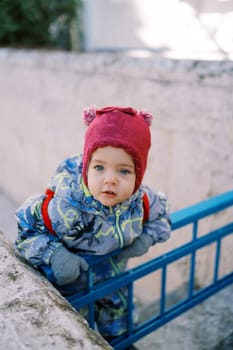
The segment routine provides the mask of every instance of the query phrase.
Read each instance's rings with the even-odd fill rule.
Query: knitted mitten
[[[140,256],[144,254],[148,251],[150,247],[153,243],[153,237],[147,234],[141,234],[140,236],[133,241],[131,245],[125,247],[120,254],[119,253],[120,258],[127,258],[136,257]]]
[[[52,270],[56,280],[57,285],[63,285],[68,284],[78,279],[81,270],[86,271],[88,270],[88,265],[86,261],[82,258],[70,252],[63,246],[60,246],[55,252],[52,256],[50,261]]]

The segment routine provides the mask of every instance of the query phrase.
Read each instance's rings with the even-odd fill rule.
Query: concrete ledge
[[[0,335],[0,348],[9,350],[22,349],[26,349],[35,350],[43,348],[47,350],[53,349],[60,350],[72,349],[97,350],[112,349],[104,340],[101,336],[89,329],[86,322],[60,295],[51,285],[50,283],[32,268],[16,257],[10,243],[6,241],[2,232],[0,232]]]

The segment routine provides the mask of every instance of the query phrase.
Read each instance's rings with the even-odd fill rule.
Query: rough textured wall
[[[0,231],[0,335],[0,348],[9,350],[22,349],[26,349],[35,350],[43,348],[47,350],[53,349],[62,350],[76,349],[91,350],[95,350],[112,349],[98,334],[89,329],[86,322],[82,318],[60,295],[51,285],[50,283],[22,262],[18,260],[9,244]]]
[[[19,203],[31,194],[43,191],[56,166],[64,156],[82,151],[84,128],[81,116],[81,112],[84,106],[92,104],[99,106],[115,104],[128,105],[146,109],[155,115],[152,131],[153,142],[145,181],[156,189],[164,191],[169,197],[172,211],[225,191],[232,189],[233,177],[233,62],[212,62],[172,60],[154,56],[143,58],[132,57],[124,53],[94,54],[78,54],[54,52],[2,50],[0,52],[0,124],[0,162],[1,166],[0,179],[0,186]],[[149,257],[161,253],[163,249],[172,248],[183,239],[184,235],[174,235],[167,245],[156,246],[150,252]],[[210,252],[203,252],[200,257],[200,265],[203,269],[202,281],[210,274],[207,260]],[[230,252],[227,242],[225,255],[228,263]],[[183,271],[180,277],[176,275],[176,280],[183,279]],[[187,272],[187,261],[182,266]],[[213,227],[212,220],[207,227]]]
[[[84,106],[92,104],[99,106],[110,104],[132,105],[138,108],[145,108],[156,116],[152,128],[153,145],[150,156],[148,170],[145,180],[154,187],[165,191],[169,196],[173,210],[178,208],[232,188],[233,172],[233,159],[231,155],[233,143],[233,62],[174,61],[156,57],[144,58],[133,58],[123,54],[81,54],[51,53],[32,51],[14,51],[1,49],[0,54],[0,77],[2,83],[0,87],[0,116],[1,128],[0,133],[1,161],[0,184],[13,198],[20,202],[30,194],[44,189],[49,178],[60,160],[68,154],[82,151],[84,127],[81,117],[81,112]]]

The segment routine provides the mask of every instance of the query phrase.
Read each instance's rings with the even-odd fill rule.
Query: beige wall
[[[0,49],[0,162],[1,166],[0,177],[0,186],[19,203],[31,194],[43,191],[60,160],[67,155],[82,151],[83,136],[85,128],[82,121],[81,114],[83,107],[92,104],[99,106],[115,104],[132,106],[146,109],[155,115],[152,131],[153,146],[151,150],[145,182],[157,189],[164,191],[169,197],[172,211],[199,201],[213,195],[232,189],[233,179],[233,159],[232,155],[233,139],[233,62],[207,62],[170,60],[153,56],[146,58],[129,57],[125,54],[72,54],[55,52],[17,51]],[[174,237],[167,246],[174,247],[178,236]]]
[[[232,71],[233,63],[212,62],[175,61],[152,57],[145,59],[131,58],[124,54],[86,54],[42,53],[35,51],[14,51],[1,49],[0,54],[0,125],[0,159],[1,165],[0,186],[19,202],[32,193],[43,190],[59,161],[68,154],[82,151],[84,128],[81,115],[83,107],[92,104],[99,106],[115,104],[131,105],[137,108],[145,108],[155,116],[152,128],[153,145],[151,150],[148,169],[145,181],[157,189],[165,191],[169,197],[174,210],[232,188],[233,178],[233,157],[231,156],[233,144],[233,75]]]

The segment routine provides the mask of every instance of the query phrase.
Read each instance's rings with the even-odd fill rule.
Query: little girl
[[[83,114],[85,122],[88,127],[85,137],[83,155],[70,157],[64,160],[59,166],[47,189],[46,194],[40,194],[30,198],[16,211],[19,231],[15,244],[17,251],[34,266],[50,265],[55,278],[55,285],[64,296],[67,292],[67,288],[71,285],[76,287],[75,291],[85,289],[87,281],[88,257],[95,255],[104,255],[121,248],[120,254],[106,262],[99,263],[94,269],[94,281],[98,282],[120,273],[126,269],[127,260],[132,257],[140,256],[146,253],[151,246],[157,243],[166,241],[170,235],[170,225],[167,201],[164,195],[155,192],[147,186],[142,185],[142,180],[146,169],[148,154],[151,144],[150,127],[152,116],[147,113],[138,111],[130,107],[109,106],[101,109],[85,109]],[[99,331],[107,340],[122,334],[126,331],[127,309],[127,290],[124,288],[96,302],[96,323]]]

